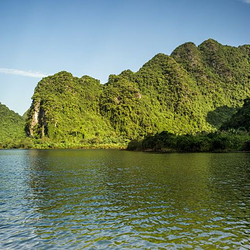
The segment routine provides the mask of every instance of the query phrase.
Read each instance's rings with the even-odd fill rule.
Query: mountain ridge
[[[159,53],[147,62],[136,72],[125,70],[118,75],[110,75],[107,83],[103,84],[98,80],[86,75],[79,78],[66,71],[62,71],[44,78],[38,83],[33,95],[31,107],[26,114],[26,122],[25,129],[27,136],[36,140],[47,140],[51,143],[78,144],[109,144],[126,143],[131,140],[166,131],[175,135],[194,134],[204,131],[209,132],[215,131],[235,113],[237,108],[242,107],[244,99],[250,97],[250,45],[233,46],[223,45],[212,39],[209,39],[197,46],[190,41],[179,46],[169,55]]]
[[[55,141],[69,141],[81,143],[91,141],[108,141],[110,137],[114,142],[119,136],[120,140],[129,140],[163,131],[167,131],[176,134],[192,134],[203,131],[215,131],[224,121],[218,119],[218,124],[208,124],[207,114],[219,107],[226,106],[230,108],[235,108],[243,105],[243,99],[250,97],[250,50],[248,45],[236,47],[221,44],[211,38],[198,45],[189,42],[179,46],[169,55],[159,53],[147,62],[136,72],[126,70],[117,75],[110,75],[108,82],[102,86],[98,80],[87,76],[76,78],[70,73],[63,71],[43,79],[38,84],[33,97],[33,103],[28,114],[26,129],[27,134],[37,138],[48,137]]]

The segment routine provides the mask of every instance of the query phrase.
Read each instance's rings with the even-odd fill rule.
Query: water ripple
[[[149,154],[110,150],[47,150],[35,151],[9,150],[0,152],[0,249],[146,249],[250,249],[250,154]]]

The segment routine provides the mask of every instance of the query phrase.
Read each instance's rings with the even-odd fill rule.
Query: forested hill
[[[24,130],[24,126],[25,122],[23,118],[20,115],[9,109],[4,105],[0,103],[0,148],[5,147],[5,145],[12,146],[9,144],[13,144],[16,140],[22,139],[25,135]]]
[[[99,81],[88,76],[84,76],[80,78],[74,77],[69,73],[64,71],[42,79],[36,87],[31,107],[27,115],[26,131],[27,135],[37,138],[47,137],[54,142],[87,143],[115,143],[122,142],[163,131],[167,131],[174,134],[194,134],[201,131],[214,131],[219,127],[236,112],[236,108],[241,107],[244,99],[250,96],[250,45],[236,47],[226,46],[210,39],[197,46],[192,43],[187,43],[176,48],[170,56],[163,54],[156,55],[137,72],[126,70],[119,75],[110,75],[109,80],[106,84],[102,85]]]
[[[142,139],[133,140],[129,143],[127,148],[128,150],[151,151],[158,151],[163,152],[176,151],[197,152],[220,151],[218,152],[227,151],[250,151],[250,98],[244,99],[244,104],[242,108],[239,108],[237,112],[228,120],[222,125],[220,129],[212,133],[198,133],[194,135],[177,135],[164,131],[160,133],[153,135],[149,135]]]

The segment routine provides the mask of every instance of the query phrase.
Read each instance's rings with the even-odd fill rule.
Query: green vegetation
[[[156,151],[165,152],[177,151],[194,152],[222,151],[250,151],[250,97],[244,100],[244,106],[234,113],[230,119],[224,123],[218,131],[211,133],[198,133],[194,135],[186,134],[188,135],[176,135],[165,131],[158,134],[145,137],[143,140],[132,140],[128,145],[128,150]],[[218,114],[223,114],[223,109],[218,111],[217,110]]]
[[[98,147],[95,145],[117,145],[124,147],[124,138],[119,134],[115,130],[111,125],[110,120],[100,114],[100,99],[103,92],[103,87],[98,80],[87,76],[81,78],[73,77],[72,74],[65,72],[60,72],[52,76],[48,77],[39,82],[34,93],[32,105],[27,114],[26,132],[29,137],[34,139],[35,147],[70,148],[75,147],[79,148],[83,147]]]
[[[136,142],[152,140],[157,140],[162,131],[175,136],[175,140],[205,140],[209,145],[198,146],[210,150],[214,147],[208,143],[219,136],[231,138],[232,133],[215,132],[232,117],[243,104],[243,100],[250,96],[250,45],[235,47],[222,45],[214,40],[210,39],[197,46],[192,43],[186,43],[176,48],[170,56],[159,54],[154,57],[137,72],[126,70],[119,75],[110,75],[108,82],[103,85],[97,80],[88,76],[84,76],[80,78],[74,77],[69,73],[64,71],[42,79],[36,87],[31,107],[25,115],[26,119],[25,131],[28,136],[23,143],[25,147],[37,148],[112,147],[123,147],[129,142]],[[233,125],[232,128],[238,128],[243,126]],[[237,132],[235,136],[245,137]],[[179,145],[173,149],[179,150]],[[249,127],[245,126],[248,132]],[[194,151],[195,147],[190,146]],[[247,117],[242,112],[242,116]]]
[[[25,138],[25,134],[23,129],[25,122],[23,118],[19,115],[13,111],[9,110],[6,106],[0,103],[0,148],[12,148],[19,147],[20,143],[20,141],[24,139]]]
[[[149,136],[142,140],[132,140],[128,145],[128,150],[150,151],[159,152],[170,152],[174,151],[195,152],[213,152],[236,151],[250,151],[250,137],[249,133],[242,131],[233,130],[229,131],[220,131],[212,133],[199,133],[195,135],[175,135],[171,133],[165,132],[160,133],[153,136]]]
[[[242,108],[239,109],[237,113],[236,113],[227,121],[222,125],[221,129],[226,130],[234,129],[243,131],[248,132],[250,132],[250,98],[248,98],[244,100],[244,104]]]

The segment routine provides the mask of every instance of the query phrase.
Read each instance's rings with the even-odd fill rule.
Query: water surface
[[[0,155],[0,249],[141,249],[250,249],[250,154],[240,153],[214,154],[210,153],[174,154],[158,154],[122,151],[116,150],[1,150]]]

